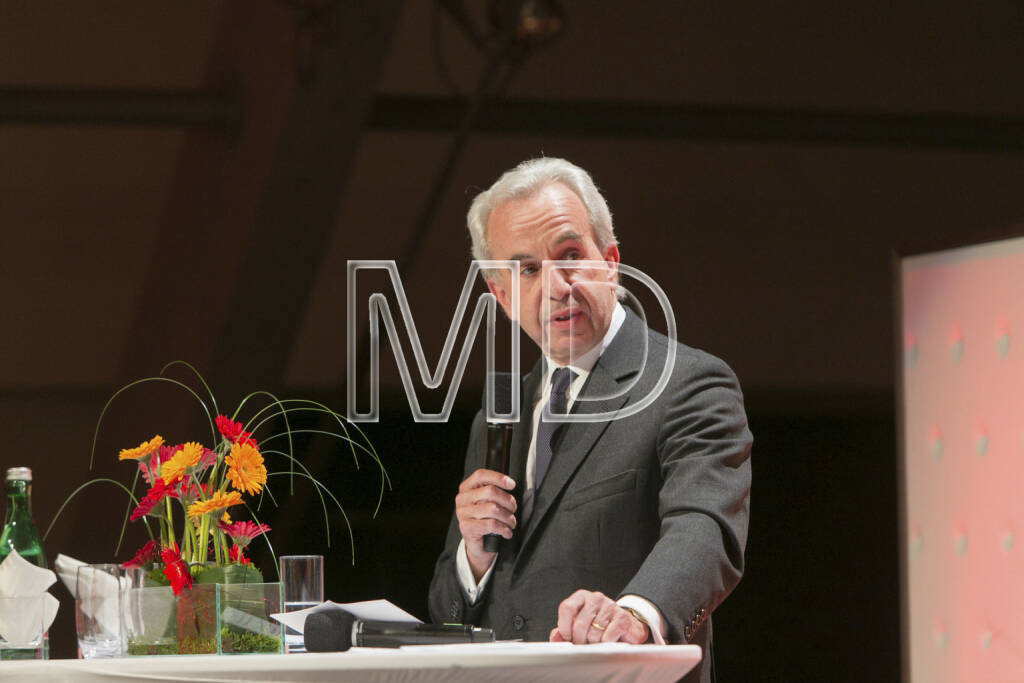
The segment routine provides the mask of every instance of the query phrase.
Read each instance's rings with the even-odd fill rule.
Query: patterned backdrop
[[[953,681],[1024,681],[1024,238],[907,258],[902,261],[903,388],[904,547],[906,567],[903,583],[907,598],[907,622],[903,624],[913,683]]]

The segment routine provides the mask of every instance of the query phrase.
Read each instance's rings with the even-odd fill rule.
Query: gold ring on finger
[[[607,627],[606,625],[601,625],[596,622],[597,621],[592,621],[591,624],[591,628],[593,628],[600,631],[605,631]]]

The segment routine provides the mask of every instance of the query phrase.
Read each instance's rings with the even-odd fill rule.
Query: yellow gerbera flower
[[[228,466],[227,478],[236,490],[254,494],[259,493],[267,480],[267,473],[262,455],[253,445],[236,443],[231,445],[230,454],[225,457],[225,462]]]
[[[224,492],[218,491],[205,501],[198,501],[189,506],[187,513],[189,517],[196,517],[242,503],[241,495],[238,491]]]
[[[122,449],[119,454],[119,460],[132,459],[138,460],[151,454],[164,444],[164,440],[160,435],[156,435],[151,440],[142,442],[138,447],[127,449]]]
[[[185,474],[187,468],[198,464],[203,452],[203,448],[201,444],[194,442],[188,442],[168,460],[163,463],[160,474],[166,485],[170,485],[181,479]]]

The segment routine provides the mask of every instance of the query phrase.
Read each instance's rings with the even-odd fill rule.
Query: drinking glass
[[[289,555],[280,557],[279,564],[283,598],[283,608],[285,612],[302,610],[324,602],[324,592],[323,555]],[[286,653],[306,652],[303,635],[289,628],[286,630],[285,639]]]
[[[44,639],[46,616],[45,596],[0,597],[0,660],[37,659],[48,659]]]
[[[124,571],[119,564],[89,564],[78,567],[76,581],[76,627],[80,658],[87,659],[120,657],[123,649],[121,622],[122,602],[124,590]]]

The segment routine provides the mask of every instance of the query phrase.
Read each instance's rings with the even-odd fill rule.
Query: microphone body
[[[509,423],[488,422],[487,427],[487,447],[485,465],[486,469],[497,471],[505,474],[509,474],[509,460],[513,425]],[[498,552],[502,541],[503,537],[496,534],[487,534],[483,540],[483,548],[488,552]]]
[[[339,609],[314,612],[306,617],[304,628],[304,639],[307,652],[329,652],[346,651],[351,647],[397,648],[408,645],[427,645],[463,643],[494,642],[493,630],[464,625],[446,624],[442,625],[360,620],[348,612]]]
[[[361,647],[379,647],[396,648],[408,645],[426,645],[464,643],[492,642],[495,638],[492,630],[461,624],[413,624],[398,622],[380,622],[356,620],[353,630],[353,645]]]
[[[513,423],[507,419],[487,420],[487,450],[485,456],[485,468],[508,475],[510,471],[510,457]],[[488,384],[493,387],[493,393],[488,394],[486,385],[483,400],[484,415],[488,415],[488,404],[492,404],[494,414],[498,416],[508,415],[512,412],[514,383],[520,381],[517,375],[496,372],[489,376]],[[488,552],[499,552],[503,539],[501,535],[489,534],[483,537],[483,549]]]

